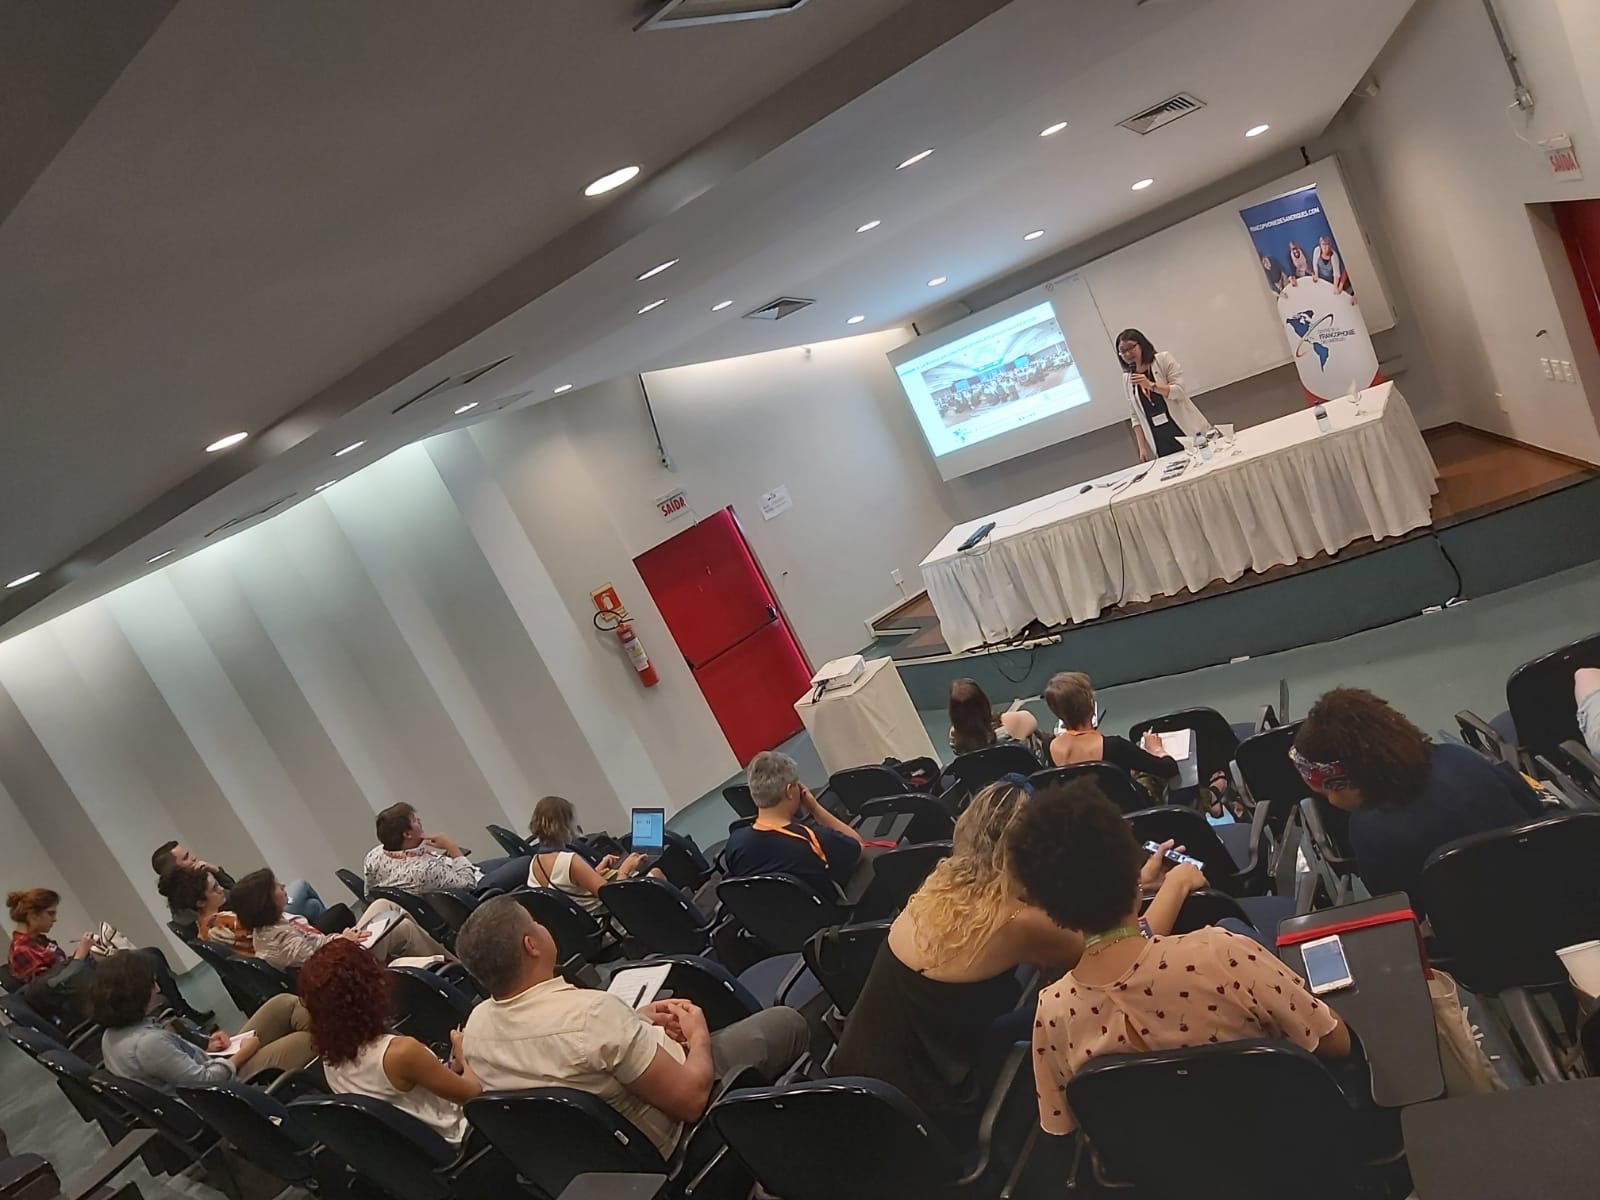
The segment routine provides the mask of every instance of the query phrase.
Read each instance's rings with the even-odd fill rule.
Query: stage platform
[[[893,657],[918,709],[943,708],[952,678],[972,676],[996,698],[1038,694],[1051,673],[1083,669],[1101,686],[1131,682],[1336,638],[1410,617],[1451,600],[1486,595],[1600,557],[1600,468],[1453,423],[1423,433],[1441,473],[1430,526],[1380,541],[1365,538],[1339,551],[1170,596],[1120,606],[1086,622],[1052,628],[1035,625],[1009,643],[956,654],[945,643],[925,592],[872,622],[876,639],[863,653]]]

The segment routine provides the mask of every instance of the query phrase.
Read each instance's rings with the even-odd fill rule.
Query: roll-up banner
[[[1375,351],[1359,305],[1355,284],[1349,275],[1315,185],[1310,185],[1240,210],[1255,248],[1266,284],[1275,297],[1278,317],[1309,403],[1336,398],[1374,385],[1382,380]]]

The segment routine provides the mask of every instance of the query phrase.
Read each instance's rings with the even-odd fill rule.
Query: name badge
[[[1152,417],[1151,422],[1152,426],[1159,426],[1167,424],[1170,417],[1165,413],[1158,413]]]

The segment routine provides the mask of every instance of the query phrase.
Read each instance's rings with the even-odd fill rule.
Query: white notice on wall
[[[786,486],[781,485],[775,489],[763,494],[761,498],[761,511],[764,519],[768,521],[794,507]]]

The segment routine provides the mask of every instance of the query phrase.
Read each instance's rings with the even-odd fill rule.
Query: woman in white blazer
[[[1189,398],[1185,389],[1182,367],[1171,353],[1157,350],[1141,331],[1129,328],[1121,332],[1116,339],[1117,352],[1128,382],[1127,393],[1132,412],[1131,421],[1141,462],[1182,451],[1178,436],[1194,437],[1209,426],[1209,422]]]

